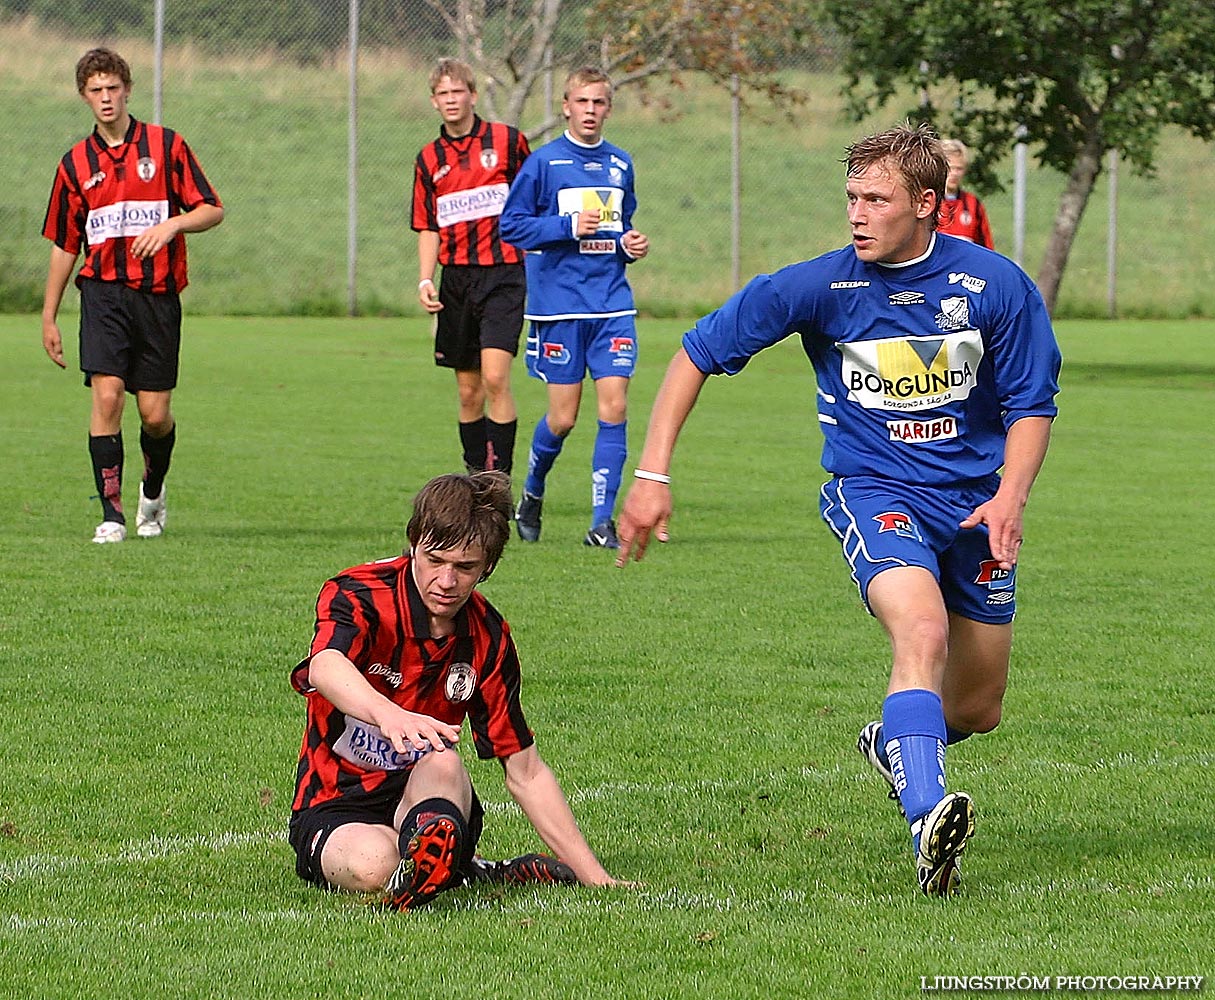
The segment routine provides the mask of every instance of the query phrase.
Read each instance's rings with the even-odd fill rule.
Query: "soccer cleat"
[[[602,522],[587,533],[584,540],[584,545],[594,547],[602,547],[608,549],[619,549],[619,544],[614,520],[609,519]]]
[[[546,884],[577,885],[579,881],[572,868],[550,855],[538,853],[531,853],[503,861],[490,861],[478,856],[463,871],[465,885],[484,883],[501,885]]]
[[[515,511],[515,519],[517,532],[521,540],[527,542],[536,542],[540,539],[543,498],[531,494],[524,490]]]
[[[387,906],[397,910],[410,910],[429,903],[435,895],[450,884],[455,876],[460,846],[460,839],[456,820],[447,815],[438,815],[424,822],[409,841],[405,855],[386,884]]]
[[[880,721],[874,721],[865,725],[861,731],[857,741],[857,749],[868,762],[881,776],[885,780],[889,787],[888,797],[896,803],[901,814],[905,815],[895,787],[893,774],[888,764],[883,761],[879,753],[879,741],[882,725]]]
[[[974,810],[971,798],[964,792],[954,792],[946,795],[921,821],[919,847],[917,855],[917,873],[921,890],[928,896],[946,897],[959,893],[961,878],[959,859],[974,831]]]
[[[97,544],[116,543],[123,542],[126,537],[126,527],[124,523],[113,521],[104,521],[96,527],[92,542]]]
[[[136,520],[136,532],[138,537],[145,538],[153,538],[158,537],[163,533],[166,517],[166,491],[163,485],[158,497],[154,499],[148,499],[144,496],[142,483],[139,492],[139,499]]]

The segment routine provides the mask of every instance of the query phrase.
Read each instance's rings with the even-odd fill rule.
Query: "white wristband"
[[[646,480],[668,485],[671,483],[671,477],[666,474],[657,473],[637,468],[634,472],[634,477],[638,479]]]
[[[429,285],[433,286],[434,284],[433,279],[425,278],[420,281],[418,285],[420,291],[424,286]]]

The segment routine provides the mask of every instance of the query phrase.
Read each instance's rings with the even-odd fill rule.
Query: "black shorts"
[[[93,374],[113,375],[123,378],[127,392],[172,390],[177,385],[181,326],[180,297],[175,293],[151,294],[133,289],[121,283],[85,279],[80,282],[81,305],[80,328],[80,366],[85,375],[85,384],[89,386]]]
[[[391,826],[403,792],[402,784],[390,780],[374,793],[354,799],[344,798],[327,802],[313,808],[292,813],[289,823],[288,841],[296,853],[296,874],[302,879],[325,889],[332,888],[324,876],[321,861],[322,851],[329,838],[339,827],[351,823],[364,823]],[[484,811],[474,788],[468,824],[470,836],[461,849],[461,868],[473,859],[483,827]]]
[[[435,365],[465,371],[480,370],[480,350],[495,347],[516,356],[522,329],[526,292],[524,264],[502,264],[486,266],[444,266],[441,277],[438,297],[444,308],[437,313],[435,336]]]

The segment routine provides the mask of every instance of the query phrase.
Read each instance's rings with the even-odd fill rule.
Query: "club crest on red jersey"
[[[466,702],[471,698],[476,688],[477,676],[475,669],[468,662],[455,662],[448,669],[445,679],[445,695],[450,702]]]

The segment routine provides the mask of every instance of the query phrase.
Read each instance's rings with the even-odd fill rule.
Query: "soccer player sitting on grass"
[[[817,416],[824,438],[822,463],[832,477],[820,490],[820,514],[838,537],[861,598],[888,633],[894,657],[881,719],[863,727],[857,748],[888,783],[911,828],[920,888],[930,896],[951,895],[960,885],[959,857],[974,829],[973,803],[965,792],[945,793],[945,746],[998,725],[1008,675],[1015,604],[1015,568],[1022,539],[1022,512],[1046,453],[1055,407],[1060,357],[1044,302],[1029,278],[1011,261],[969,243],[935,234],[949,167],[941,144],[929,130],[900,126],[858,141],[847,149],[845,186],[852,245],[757,278],[686,334],[655,400],[636,482],[623,505],[617,566],[644,555],[652,530],[664,542],[672,507],[669,471],[676,440],[709,374],[737,374],[758,352],[797,332],[817,377]]]
[[[407,529],[409,548],[404,555],[347,569],[321,589],[310,655],[291,672],[292,685],[307,698],[307,716],[289,833],[299,877],[328,889],[384,893],[389,906],[403,910],[429,903],[439,891],[472,881],[578,883],[603,886],[619,884],[602,866],[583,837],[556,778],[539,756],[520,703],[520,665],[508,624],[475,588],[494,571],[510,533],[510,479],[500,472],[439,476],[418,493]],[[474,855],[484,816],[463,761],[454,748],[467,716],[478,756],[502,761],[507,789],[555,856],[534,853],[503,862],[488,862]]]

